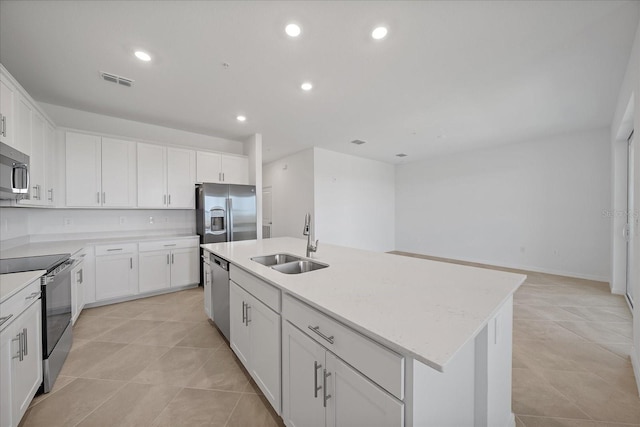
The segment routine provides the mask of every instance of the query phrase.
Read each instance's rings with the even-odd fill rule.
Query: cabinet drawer
[[[280,303],[280,290],[245,271],[231,264],[230,265],[230,279],[243,288],[273,310],[279,313],[281,308]]]
[[[178,240],[155,241],[149,242],[145,242],[139,243],[139,251],[142,252],[162,250],[170,250],[182,248],[190,248],[198,246],[198,239],[180,239]]]
[[[283,306],[282,311],[283,317],[313,339],[325,347],[396,397],[401,400],[404,398],[404,357],[388,349],[287,294],[283,298]]]
[[[135,253],[137,250],[137,243],[132,243],[120,244],[114,243],[116,244],[104,245],[100,245],[95,247],[95,256],[114,255],[126,253]]]
[[[40,297],[41,285],[41,279],[38,278],[20,291],[2,303],[0,307],[0,317],[4,318],[10,316],[0,327],[1,331],[14,321],[20,314]]]

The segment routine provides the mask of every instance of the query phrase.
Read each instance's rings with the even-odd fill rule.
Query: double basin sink
[[[321,269],[328,267],[328,265],[293,255],[284,253],[275,254],[262,256],[252,257],[251,260],[286,274],[298,274]]]

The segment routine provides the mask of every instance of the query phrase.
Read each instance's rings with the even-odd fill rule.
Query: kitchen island
[[[511,405],[512,296],[527,276],[323,244],[312,258],[330,267],[299,274],[286,274],[253,261],[252,257],[281,253],[303,257],[307,241],[291,238],[270,239],[201,245],[204,249],[231,262],[231,346],[244,364],[287,425],[297,425],[308,414],[318,412],[311,418],[326,417],[328,426],[349,424],[423,426],[508,426],[514,424]],[[257,326],[261,319],[269,319],[271,334],[272,357],[278,358],[278,385],[269,386],[257,368],[252,370],[251,345],[242,344],[258,338],[260,327],[249,328],[255,309]],[[308,400],[300,396],[308,385],[297,385],[299,374],[314,380]],[[260,336],[262,348],[268,348],[265,336]],[[303,373],[309,364],[314,376]],[[244,330],[251,331],[249,338],[241,337]],[[239,316],[234,333],[234,312]]]

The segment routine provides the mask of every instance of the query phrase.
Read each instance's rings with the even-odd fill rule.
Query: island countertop
[[[285,274],[252,261],[251,257],[280,253],[286,253],[305,257],[306,240],[285,237],[257,240],[200,245],[206,250],[259,277],[405,356],[412,357],[442,372],[456,352],[476,336],[526,279],[524,275],[390,254],[366,251],[321,243],[312,259],[328,264],[327,268],[299,274]]]

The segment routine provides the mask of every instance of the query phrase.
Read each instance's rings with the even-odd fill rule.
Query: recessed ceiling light
[[[285,28],[285,33],[291,37],[298,37],[301,33],[301,29],[298,25],[291,23],[293,24],[288,24]]]
[[[301,89],[305,91],[310,91],[313,87],[313,85],[309,82],[305,82],[301,85]]]
[[[238,121],[240,122],[244,122],[246,121],[246,117],[242,115],[238,115],[237,118]]]
[[[366,141],[355,139],[357,140],[352,140],[351,143],[357,145],[361,145],[366,143]]]
[[[143,51],[136,51],[135,54],[136,57],[141,60],[147,62],[151,60],[151,56],[147,53]]]
[[[399,153],[395,155],[397,156],[395,157],[401,157],[399,158],[405,157],[409,156],[408,155],[404,153]]]
[[[388,31],[386,27],[381,26],[374,29],[371,34],[372,38],[376,39],[377,40],[384,39],[382,38],[386,37]]]

